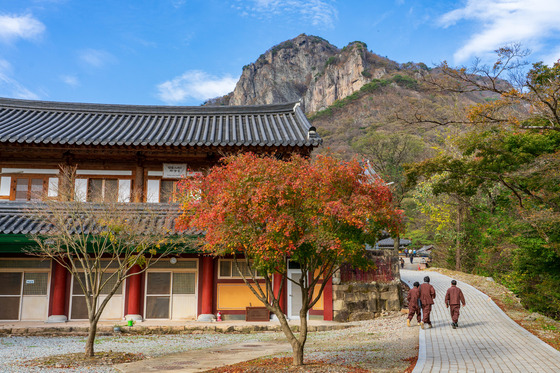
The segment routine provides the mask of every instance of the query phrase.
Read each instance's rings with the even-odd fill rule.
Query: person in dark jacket
[[[411,326],[410,322],[416,313],[418,325],[421,323],[421,306],[419,300],[420,293],[419,292],[419,286],[420,286],[419,282],[414,282],[413,287],[409,290],[407,298],[408,302],[408,308],[409,312],[407,322],[407,326],[409,327]]]
[[[431,309],[435,299],[436,295],[434,287],[429,284],[430,280],[429,276],[424,277],[424,282],[419,288],[420,295],[420,299],[422,306],[422,310],[423,316],[422,325],[423,329],[425,324],[427,328],[432,328],[432,324],[430,318]]]
[[[465,299],[461,289],[456,286],[457,283],[456,280],[451,280],[451,287],[447,291],[445,298],[445,303],[447,308],[450,308],[450,312],[452,320],[452,326],[455,330],[458,326],[458,320],[460,312],[459,312],[461,305],[466,306]]]

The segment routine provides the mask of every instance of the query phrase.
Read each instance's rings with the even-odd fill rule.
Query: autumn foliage
[[[358,162],[342,162],[331,157],[319,156],[313,162],[295,155],[288,161],[282,161],[272,157],[262,157],[248,153],[226,158],[223,165],[212,169],[210,173],[182,181],[181,188],[183,214],[179,220],[183,226],[194,227],[206,230],[204,249],[216,255],[247,253],[252,257],[257,267],[271,271],[283,266],[287,257],[298,261],[313,256],[320,257],[323,263],[339,263],[363,254],[364,242],[374,242],[381,229],[397,231],[400,220],[400,213],[392,208],[390,191],[381,180],[368,180]]]
[[[223,165],[215,167],[207,174],[184,180],[180,186],[182,213],[178,223],[184,227],[194,227],[205,230],[202,247],[209,253],[216,256],[232,255],[245,261],[245,265],[251,269],[250,276],[242,275],[243,280],[263,305],[277,316],[283,330],[293,349],[293,365],[302,365],[307,332],[307,313],[319,300],[326,284],[334,272],[344,263],[365,267],[368,263],[365,254],[365,243],[374,244],[382,230],[398,233],[401,213],[392,204],[390,191],[382,180],[368,179],[358,161],[343,162],[330,157],[319,156],[313,161],[295,155],[286,161],[270,156],[262,156],[246,153],[225,158]],[[280,300],[282,288],[287,281],[300,288],[301,301],[299,334],[295,335],[288,324]],[[299,279],[287,278],[287,259],[297,262],[302,274]],[[280,288],[273,287],[273,276],[282,276]]]

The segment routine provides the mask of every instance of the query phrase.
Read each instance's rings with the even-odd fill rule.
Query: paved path
[[[560,352],[551,347],[521,327],[512,320],[486,295],[469,285],[458,281],[458,285],[465,295],[467,306],[461,308],[458,329],[452,329],[450,315],[444,303],[445,292],[450,286],[451,277],[434,272],[405,270],[401,270],[401,278],[411,286],[414,281],[423,282],[424,276],[428,275],[436,291],[436,299],[431,313],[432,329],[420,330],[420,346],[418,362],[413,372],[518,372],[523,373],[560,372]]]
[[[194,350],[135,362],[116,365],[112,366],[121,372],[130,373],[156,372],[169,371],[187,373],[203,372],[214,368],[250,360],[265,356],[291,351],[291,347],[287,342],[283,343],[265,342],[255,342],[217,347],[203,350]]]

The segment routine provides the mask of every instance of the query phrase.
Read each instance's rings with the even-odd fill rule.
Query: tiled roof
[[[49,231],[49,226],[44,222],[33,218],[33,210],[40,208],[36,203],[24,202],[0,202],[0,234],[36,234]],[[146,211],[146,219],[150,219],[150,223],[142,222],[146,224],[147,231],[150,224],[165,225],[170,230],[170,234],[193,235],[198,235],[203,234],[203,231],[192,228],[179,232],[175,230],[175,220],[179,215],[179,205],[173,204],[154,204],[152,205],[128,203],[121,206],[122,210],[131,209],[138,209]],[[94,228],[95,227],[84,226],[85,230]],[[104,206],[97,205],[100,209]]]
[[[380,240],[377,242],[377,246],[381,248],[393,248],[394,244],[394,242],[393,238],[387,238]],[[413,242],[410,240],[401,238],[399,241],[400,246],[406,246],[411,244]]]
[[[56,144],[61,145],[142,146],[285,146],[314,147],[320,145],[322,140],[316,135],[308,138],[308,133],[311,126],[297,103],[253,106],[199,106],[195,107],[116,105],[34,101],[0,98],[0,143]]]

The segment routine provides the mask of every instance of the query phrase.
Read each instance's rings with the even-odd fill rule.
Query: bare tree
[[[94,356],[94,343],[96,336],[98,322],[110,299],[128,277],[144,272],[164,256],[181,252],[180,239],[173,237],[174,220],[178,212],[178,207],[166,205],[157,207],[139,204],[112,202],[85,202],[85,198],[73,195],[71,188],[60,188],[59,200],[46,199],[32,205],[28,212],[30,218],[40,222],[42,226],[40,232],[32,236],[37,245],[28,249],[28,253],[53,260],[68,270],[85,295],[89,325],[89,333],[85,348],[85,355],[89,357]],[[73,185],[73,172],[62,172],[62,185]],[[139,265],[140,271],[130,272],[131,267]],[[109,189],[108,193],[118,193]]]

